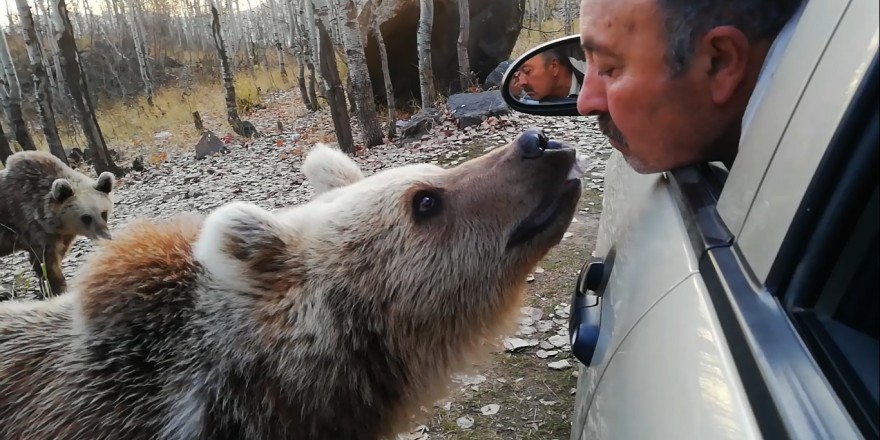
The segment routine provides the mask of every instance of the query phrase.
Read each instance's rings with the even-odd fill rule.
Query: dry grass
[[[226,123],[225,91],[219,78],[208,78],[195,82],[190,88],[168,87],[156,90],[154,96],[154,106],[150,106],[142,96],[130,101],[100,105],[96,112],[98,121],[108,145],[123,149],[129,146],[137,147],[154,143],[153,136],[160,131],[168,131],[174,134],[175,144],[192,145],[200,134],[193,125],[192,112],[199,111],[206,128],[220,133],[231,130]],[[236,73],[235,84],[239,115],[244,118],[259,104],[261,95],[289,88],[294,82],[292,66],[287,65],[288,77],[285,81],[278,67],[268,70],[261,66],[256,67],[253,76],[247,68]],[[68,148],[85,145],[85,141],[78,127],[67,124],[59,124],[63,144]],[[36,135],[35,141],[40,149],[45,149],[45,139]]]

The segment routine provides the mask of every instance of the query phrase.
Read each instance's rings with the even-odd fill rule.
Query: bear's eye
[[[101,218],[105,221],[107,221],[107,211],[103,211],[101,214]]]
[[[414,196],[412,201],[413,205],[413,210],[414,216],[418,219],[426,218],[434,215],[438,213],[441,207],[441,199],[439,195],[430,191],[419,191]]]
[[[92,218],[90,215],[86,214],[87,215],[82,215],[81,218],[82,223],[87,226],[90,225],[93,219]]]

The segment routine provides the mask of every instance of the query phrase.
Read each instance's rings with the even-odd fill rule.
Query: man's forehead
[[[606,55],[614,55],[613,47],[620,41],[633,34],[640,28],[644,30],[648,22],[656,23],[658,19],[656,0],[582,0],[581,5],[580,26],[582,47],[585,51]]]

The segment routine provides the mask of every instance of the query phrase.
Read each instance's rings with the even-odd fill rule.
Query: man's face
[[[711,150],[729,122],[715,107],[712,100],[708,68],[693,62],[685,71],[673,76],[666,62],[666,36],[662,26],[662,15],[657,9],[656,0],[583,0],[581,6],[581,42],[587,55],[587,70],[578,101],[579,112],[584,115],[597,115],[600,128],[608,136],[613,147],[619,150],[635,170],[641,173],[658,172],[707,160]]]
[[[552,59],[549,64],[545,62],[545,58],[540,55],[536,55],[523,64],[520,69],[521,74],[519,75],[520,85],[527,93],[531,99],[537,100],[541,100],[550,95],[556,86],[556,78],[559,73],[559,63],[557,59]]]

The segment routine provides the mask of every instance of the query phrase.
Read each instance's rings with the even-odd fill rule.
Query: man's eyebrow
[[[591,39],[585,39],[581,45],[582,49],[587,53],[593,53],[606,56],[616,57],[616,54],[612,50],[605,46]]]

